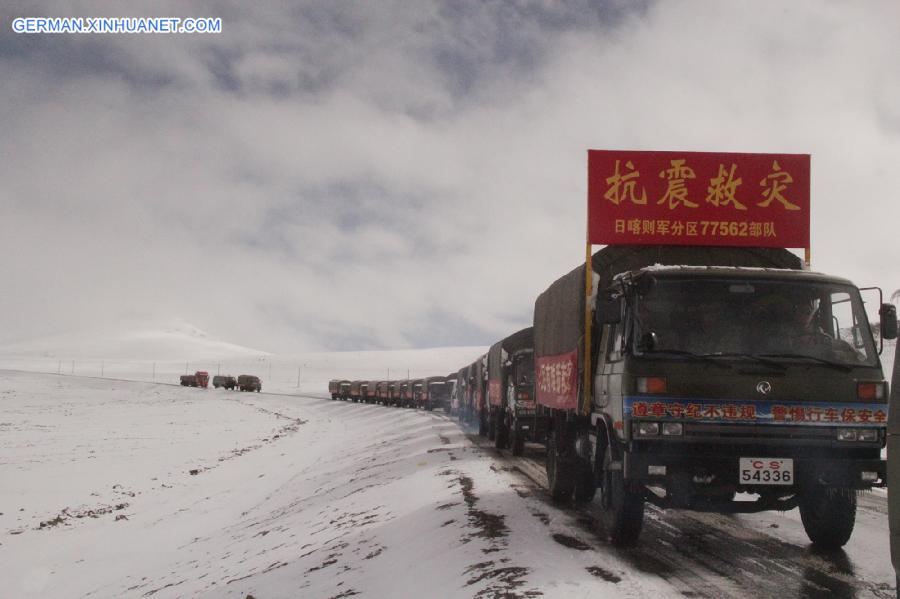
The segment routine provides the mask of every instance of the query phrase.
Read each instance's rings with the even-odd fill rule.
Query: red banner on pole
[[[588,242],[592,244],[640,244],[697,245],[808,248],[810,225],[810,156],[806,154],[772,154],[618,151],[588,150]]]

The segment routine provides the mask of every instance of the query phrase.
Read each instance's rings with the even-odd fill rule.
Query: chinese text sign
[[[810,156],[805,154],[768,154],[623,151],[588,150],[588,242],[592,244],[658,244],[809,248],[810,198]]]

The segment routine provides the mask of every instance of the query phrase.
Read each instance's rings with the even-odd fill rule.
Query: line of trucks
[[[259,377],[252,375],[241,375],[237,377],[226,375],[216,375],[212,377],[212,385],[217,389],[221,387],[230,390],[238,389],[241,391],[253,391],[260,392],[262,387]],[[209,373],[205,371],[197,371],[193,374],[180,375],[180,385],[183,386],[208,388],[210,381]]]
[[[897,312],[876,287],[863,290],[879,297],[876,338],[859,288],[846,279],[804,270],[798,257],[786,250],[776,248],[609,245],[591,257],[593,287],[588,297],[584,264],[558,279],[536,298],[532,325],[493,344],[488,352],[452,375],[405,381],[330,381],[331,398],[431,408],[439,405],[514,455],[522,455],[528,442],[545,445],[548,489],[556,502],[598,502],[603,530],[614,545],[630,545],[639,538],[647,502],[662,508],[727,513],[799,510],[805,532],[816,547],[835,550],[848,542],[855,524],[858,491],[886,485],[885,445],[889,394],[879,358],[884,340],[897,338]]]
[[[437,407],[449,413],[451,406],[451,396],[455,385],[456,373],[449,376],[432,376],[416,379],[390,380],[350,380],[332,379],[329,383],[329,393],[332,400],[341,400],[368,403],[377,403],[389,406],[424,409],[430,411]]]

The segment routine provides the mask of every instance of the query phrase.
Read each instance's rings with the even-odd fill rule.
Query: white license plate
[[[739,480],[740,484],[757,485],[792,485],[794,481],[793,459],[783,458],[739,458]]]

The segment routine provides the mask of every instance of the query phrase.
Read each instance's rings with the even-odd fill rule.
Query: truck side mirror
[[[898,327],[896,307],[892,304],[886,303],[881,306],[879,313],[880,317],[881,339],[896,339],[898,336]]]
[[[642,352],[653,352],[659,345],[657,333],[653,331],[651,331],[642,335],[637,346],[638,351]]]
[[[596,302],[595,313],[596,322],[601,325],[612,324],[616,324],[621,323],[622,303],[620,298],[604,299],[598,298]]]

